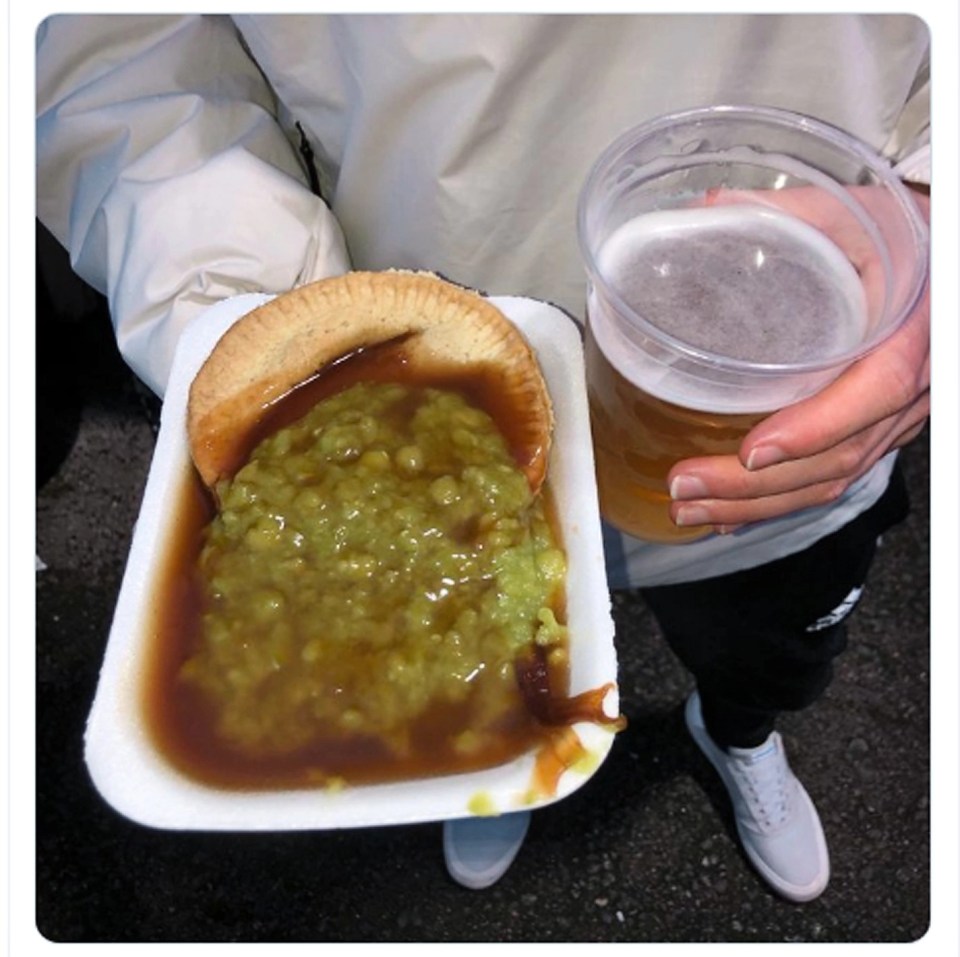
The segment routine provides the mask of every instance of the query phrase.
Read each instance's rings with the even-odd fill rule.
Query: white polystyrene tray
[[[159,433],[85,737],[85,760],[97,790],[117,811],[142,824],[169,829],[232,830],[326,829],[419,822],[469,816],[471,799],[494,813],[546,805],[571,794],[599,767],[611,747],[614,734],[607,726],[581,722],[574,727],[593,759],[585,769],[564,771],[555,794],[529,800],[536,755],[531,753],[489,770],[380,784],[349,787],[337,792],[307,789],[280,791],[242,792],[217,789],[192,780],[173,768],[155,747],[145,727],[142,711],[142,684],[149,640],[145,627],[149,605],[185,471],[191,467],[186,436],[186,405],[190,382],[220,336],[234,321],[270,297],[246,294],[214,306],[184,330],[165,397]],[[554,403],[556,426],[549,468],[569,563],[567,585],[571,694],[613,683],[604,703],[607,714],[618,714],[617,667],[591,449],[579,329],[565,314],[548,305],[524,298],[496,297],[491,299],[519,328],[536,351]]]

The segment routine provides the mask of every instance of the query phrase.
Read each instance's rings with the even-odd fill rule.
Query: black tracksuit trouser
[[[834,658],[844,650],[847,639],[846,618],[861,594],[880,534],[907,516],[908,499],[902,474],[897,466],[885,492],[873,506],[845,526],[797,553],[751,569],[705,580],[643,589],[642,593],[671,648],[694,677],[701,698],[704,720],[714,742],[721,746],[755,747],[769,735],[780,712],[803,709],[820,697],[832,678]]]

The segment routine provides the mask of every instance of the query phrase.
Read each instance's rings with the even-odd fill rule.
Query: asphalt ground
[[[797,906],[776,897],[754,873],[737,844],[726,798],[719,781],[683,730],[682,708],[691,681],[663,643],[651,615],[637,596],[626,592],[613,595],[622,709],[629,722],[602,768],[574,795],[535,814],[525,845],[506,877],[488,891],[468,891],[451,882],[443,865],[439,824],[322,832],[270,833],[177,833],[149,829],[124,820],[97,795],[84,768],[82,739],[154,444],[157,404],[120,361],[102,302],[85,292],[67,310],[41,299],[38,321],[38,484],[36,510],[36,927],[41,936],[55,942],[546,942],[912,942],[925,938],[931,914],[929,443],[926,433],[902,455],[913,504],[910,518],[885,536],[831,688],[813,709],[784,718],[781,728],[793,766],[818,805],[831,852],[833,875],[827,891],[815,902]]]

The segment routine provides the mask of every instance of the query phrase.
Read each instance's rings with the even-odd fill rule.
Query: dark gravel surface
[[[469,892],[450,882],[442,861],[439,824],[336,832],[244,834],[167,833],[133,825],[113,812],[91,787],[82,758],[82,738],[154,442],[153,405],[116,356],[107,319],[97,309],[56,333],[65,347],[56,355],[41,323],[38,422],[42,482],[37,499],[37,618],[36,925],[43,937],[60,942],[314,942],[911,942],[926,935],[930,919],[929,507],[927,438],[922,438],[903,455],[914,505],[910,519],[886,535],[832,687],[817,706],[782,723],[792,762],[820,809],[832,854],[833,878],[824,896],[808,905],[793,905],[775,897],[753,873],[737,845],[722,787],[683,729],[682,704],[691,682],[658,636],[652,617],[635,595],[614,595],[623,709],[630,722],[601,770],[573,797],[536,813],[525,846],[506,878],[486,892]]]

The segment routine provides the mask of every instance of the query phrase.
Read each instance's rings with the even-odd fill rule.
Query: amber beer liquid
[[[600,506],[605,519],[624,532],[654,542],[679,543],[709,535],[710,528],[680,528],[670,519],[666,475],[676,462],[693,456],[734,453],[749,430],[783,403],[782,389],[758,404],[756,389],[737,389],[735,373],[775,375],[778,365],[815,360],[856,346],[866,329],[866,304],[859,276],[841,251],[817,230],[770,207],[739,205],[680,209],[643,214],[617,228],[604,243],[597,260],[604,281],[591,283],[587,303],[586,367]],[[686,350],[700,362],[724,364],[732,372],[723,383],[700,378],[675,359]]]
[[[647,540],[667,543],[694,540],[709,533],[709,528],[680,528],[670,519],[666,477],[673,464],[682,459],[701,455],[734,453],[747,432],[765,415],[723,415],[686,408],[661,400],[639,388],[618,372],[600,351],[588,327],[585,344],[587,373],[590,383],[589,402],[600,505],[603,516],[619,529]]]

